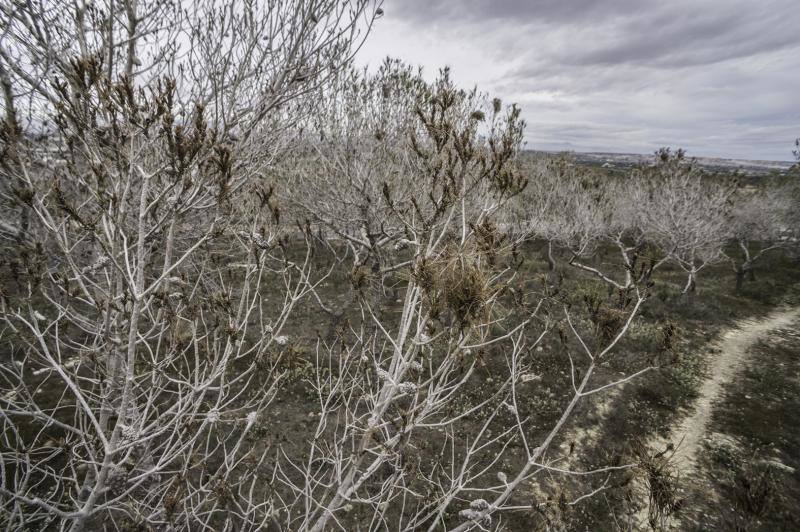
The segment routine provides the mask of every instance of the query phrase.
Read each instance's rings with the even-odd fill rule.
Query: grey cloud
[[[649,152],[663,144],[687,147],[692,154],[789,160],[794,137],[800,136],[800,98],[797,92],[800,68],[800,9],[794,0],[571,0],[473,0],[436,2],[432,0],[384,0],[386,38],[378,25],[373,52],[389,53],[423,63],[429,73],[448,63],[459,81],[520,104],[529,126],[527,136],[530,147]]]
[[[559,24],[579,31],[587,27],[596,29],[596,39],[591,42],[582,42],[553,55],[552,61],[576,65],[606,65],[624,62],[640,62],[669,67],[707,64],[800,44],[798,37],[798,9],[792,0],[683,0],[666,2],[659,0],[469,0],[436,2],[428,0],[390,0],[386,2],[388,14],[423,31],[434,31],[460,34],[465,38],[482,39],[486,34],[497,33],[516,36],[521,43],[542,30],[542,26]]]
[[[610,27],[616,37],[616,42],[576,56],[575,64],[589,64],[612,65],[624,62],[645,63],[655,66],[668,67],[682,67],[709,64],[799,45],[796,22],[779,10],[765,12],[763,7],[758,11],[737,9],[735,5],[730,4],[714,9],[681,12],[675,15],[664,9],[654,15],[627,19],[617,27]],[[570,57],[562,55],[559,59],[564,60]]]
[[[534,20],[553,22],[569,22],[580,20],[603,18],[635,10],[647,0],[475,0],[402,0],[393,1],[386,1],[388,13],[411,22],[424,24],[437,23],[445,24],[482,23],[495,21],[524,22]]]

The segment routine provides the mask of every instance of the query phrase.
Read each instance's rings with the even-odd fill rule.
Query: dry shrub
[[[604,347],[610,344],[622,328],[626,322],[628,315],[625,311],[604,306],[599,308],[594,317],[595,319],[596,333],[599,343]]]
[[[674,350],[677,333],[677,328],[672,322],[667,322],[662,327],[658,336],[658,351],[661,353],[670,353]]]
[[[755,464],[748,464],[744,471],[737,474],[735,478],[735,493],[737,506],[747,514],[757,517],[764,517],[770,509],[778,491],[778,484],[773,470],[769,465]]]
[[[654,530],[663,529],[668,519],[682,508],[685,499],[678,496],[678,486],[679,480],[673,460],[675,448],[672,444],[668,444],[665,450],[653,455],[644,443],[636,443],[633,450],[639,461],[638,467],[643,477],[648,493],[648,524]]]
[[[595,337],[599,348],[604,348],[610,344],[624,326],[628,318],[628,312],[625,310],[629,302],[624,294],[620,296],[620,300],[618,304],[612,304],[600,295],[594,292],[584,295],[584,302],[588,310],[589,318],[594,326],[595,330]]]
[[[496,225],[486,218],[480,225],[469,225],[475,234],[477,250],[482,253],[486,257],[490,264],[495,264],[497,257],[497,251],[506,239],[506,235],[502,234]]]
[[[491,294],[487,277],[482,269],[467,259],[458,261],[444,271],[440,278],[443,299],[445,304],[461,325],[468,325],[482,318],[485,314],[485,305]]]
[[[434,316],[438,316],[444,311],[449,312],[452,318],[463,328],[486,318],[487,303],[496,292],[496,287],[491,286],[490,273],[482,263],[480,254],[449,246],[436,260],[419,259],[412,272],[412,277],[425,293],[431,306],[431,311]]]
[[[426,293],[430,293],[434,291],[436,284],[436,270],[432,263],[434,261],[430,261],[424,257],[421,257],[416,263],[411,275],[414,280]]]
[[[720,523],[723,529],[735,532],[746,532],[760,528],[761,523],[775,507],[776,499],[781,498],[781,486],[774,469],[770,464],[752,459],[745,459],[743,464],[735,463],[731,465],[731,491],[733,504],[722,504],[719,508]]]
[[[350,276],[351,284],[354,290],[361,291],[368,287],[373,283],[375,275],[371,268],[364,265],[355,265],[351,271]]]

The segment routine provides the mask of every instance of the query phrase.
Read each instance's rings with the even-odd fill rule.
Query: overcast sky
[[[424,67],[427,75],[432,77],[440,66],[449,65],[456,80],[468,88],[475,85],[508,103],[518,102],[528,123],[526,143],[530,149],[649,153],[661,146],[685,147],[690,155],[756,159],[791,160],[794,139],[800,135],[800,6],[799,0],[384,0],[385,15],[378,21],[358,59],[361,64],[376,65],[387,54]]]

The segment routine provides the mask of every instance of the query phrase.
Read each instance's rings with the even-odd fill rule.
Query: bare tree
[[[431,84],[403,65],[389,61],[375,77],[345,69],[380,8],[368,0],[198,2],[191,5],[127,0],[100,5],[16,2],[0,7],[9,22],[0,51],[5,106],[3,199],[28,214],[26,225],[6,219],[14,256],[5,263],[0,336],[13,355],[0,368],[1,473],[0,500],[6,528],[114,529],[138,526],[171,530],[354,529],[480,529],[533,502],[514,499],[519,488],[542,473],[576,476],[611,475],[636,464],[608,465],[584,472],[563,468],[550,448],[581,401],[652,369],[649,365],[613,381],[597,375],[631,327],[647,297],[647,278],[630,274],[613,306],[594,300],[585,319],[549,289],[527,290],[519,275],[518,234],[504,224],[504,207],[529,185],[517,162],[524,126],[518,108],[455,86],[446,69]],[[305,323],[291,318],[304,297],[317,296],[327,274],[313,268],[312,223],[344,242],[354,257],[353,281],[392,273],[403,290],[397,311],[377,305],[369,282],[356,283],[357,315],[328,342],[319,340],[307,372],[296,372],[297,353],[291,337]],[[542,438],[533,437],[531,415],[519,399],[542,340],[557,329],[570,371],[569,399]],[[576,181],[563,197],[578,209],[563,235],[580,256],[615,229],[602,191]],[[318,400],[314,427],[303,441],[275,445],[267,439],[286,380],[303,378]],[[504,376],[477,405],[463,402],[485,356],[505,362]],[[283,177],[302,194],[287,209],[310,220],[288,224]],[[517,459],[510,470],[503,459],[513,446]],[[383,258],[392,252],[403,257],[389,265]],[[607,488],[607,481],[572,504]]]
[[[387,59],[374,75],[364,71],[351,70],[309,96],[307,105],[314,110],[299,126],[296,147],[291,158],[278,170],[281,187],[279,194],[287,205],[295,208],[300,216],[308,217],[323,234],[325,240],[340,239],[352,254],[355,267],[391,268],[389,257],[394,254],[393,247],[406,235],[400,222],[384,199],[384,189],[391,188],[396,196],[406,197],[414,186],[404,173],[407,166],[408,144],[412,128],[416,127],[414,109],[427,87],[420,73],[396,60]]]
[[[138,523],[177,529],[263,527],[271,519],[254,487],[260,483],[254,466],[266,457],[245,443],[249,431],[275,394],[281,380],[280,362],[270,355],[295,304],[312,288],[309,251],[292,260],[284,253],[287,237],[259,177],[282,150],[279,135],[303,109],[291,107],[291,100],[309,92],[349,62],[377,11],[373,2],[200,2],[187,6],[170,2],[129,0],[94,3],[9,2],[0,7],[6,22],[0,55],[5,117],[3,133],[3,200],[16,202],[30,218],[16,228],[27,235],[8,266],[16,282],[4,289],[1,310],[3,340],[13,348],[13,360],[3,365],[0,415],[3,427],[1,499],[8,528],[54,527],[73,530]],[[271,285],[282,287],[279,305],[267,300]]]
[[[508,201],[523,191],[526,183],[514,164],[523,131],[516,107],[503,111],[499,101],[491,101],[492,118],[483,135],[479,133],[487,114],[475,106],[472,93],[459,91],[445,74],[422,93],[412,112],[418,125],[410,129],[404,171],[416,186],[396,188],[387,181],[380,199],[401,225],[411,259],[402,267],[408,278],[400,312],[390,320],[364,296],[359,301],[365,321],[342,334],[333,345],[318,344],[317,365],[331,364],[326,372],[313,374],[311,384],[318,394],[319,420],[307,451],[281,450],[274,477],[290,495],[274,495],[283,528],[300,530],[349,529],[360,525],[370,529],[434,530],[446,525],[461,530],[486,527],[496,514],[521,508],[512,498],[517,488],[543,471],[571,475],[609,474],[634,467],[630,464],[578,472],[559,468],[546,453],[582,398],[608,389],[636,375],[613,382],[597,382],[593,377],[596,366],[606,360],[629,328],[646,297],[646,290],[633,284],[620,308],[602,310],[607,319],[598,319],[592,340],[582,326],[574,325],[566,308],[552,307],[546,296],[529,301],[515,287],[514,239],[494,221]],[[518,401],[518,390],[529,378],[533,350],[557,324],[572,331],[584,362],[571,359],[573,394],[560,417],[541,442],[529,438],[530,418]],[[489,397],[477,405],[458,405],[458,399],[475,380],[482,352],[502,345],[508,374]],[[517,471],[505,471],[501,459],[512,444],[523,450]],[[419,455],[434,441],[439,450],[437,459],[427,460]],[[460,523],[452,525],[452,513],[458,514]]]
[[[626,290],[640,284],[668,259],[668,255],[656,253],[646,240],[643,213],[647,206],[647,196],[644,183],[638,174],[625,178],[610,177],[579,167],[568,158],[561,156],[556,158],[540,158],[525,169],[529,174],[529,184],[512,208],[512,216],[524,232],[546,241],[546,257],[551,271],[555,264],[554,247],[567,250],[569,255],[568,264],[601,280],[615,290]],[[609,246],[618,250],[619,266],[611,270],[621,270],[623,279],[616,279],[617,271],[610,272],[591,264],[590,260],[596,256],[598,249]]]
[[[727,254],[736,275],[736,289],[741,290],[746,277],[754,278],[754,263],[767,252],[777,249],[785,249],[791,245],[790,217],[795,208],[791,186],[768,185],[752,190],[742,190],[735,199],[732,211],[732,234],[738,249],[738,255],[733,253]]]
[[[529,184],[510,209],[519,232],[546,241],[546,259],[551,270],[555,268],[554,246],[567,249],[572,259],[591,256],[605,235],[608,224],[608,196],[594,176],[578,167],[567,156],[553,157],[540,157],[522,167],[528,176]]]
[[[795,143],[796,149],[792,152],[795,158],[798,162],[799,163],[795,165],[794,169],[796,169],[800,163],[800,138],[799,138],[794,141],[796,142]]]
[[[730,236],[730,212],[732,197],[736,189],[735,183],[724,177],[704,175],[691,161],[686,160],[682,151],[672,152],[668,149],[663,149],[656,153],[656,163],[642,174],[642,179],[646,181],[642,209],[645,238],[659,246],[664,253],[671,257],[687,273],[687,281],[682,293],[694,293],[697,276],[702,269],[724,258],[723,249]]]

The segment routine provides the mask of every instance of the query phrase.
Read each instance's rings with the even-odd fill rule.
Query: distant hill
[[[708,171],[727,172],[740,171],[746,175],[754,177],[766,176],[772,174],[785,174],[795,163],[788,161],[769,161],[715,158],[705,157],[690,157],[700,166]],[[614,170],[626,170],[632,167],[651,163],[654,155],[592,152],[569,152],[570,156],[579,164],[604,167]],[[544,153],[553,154],[558,152],[530,151],[534,153]]]

